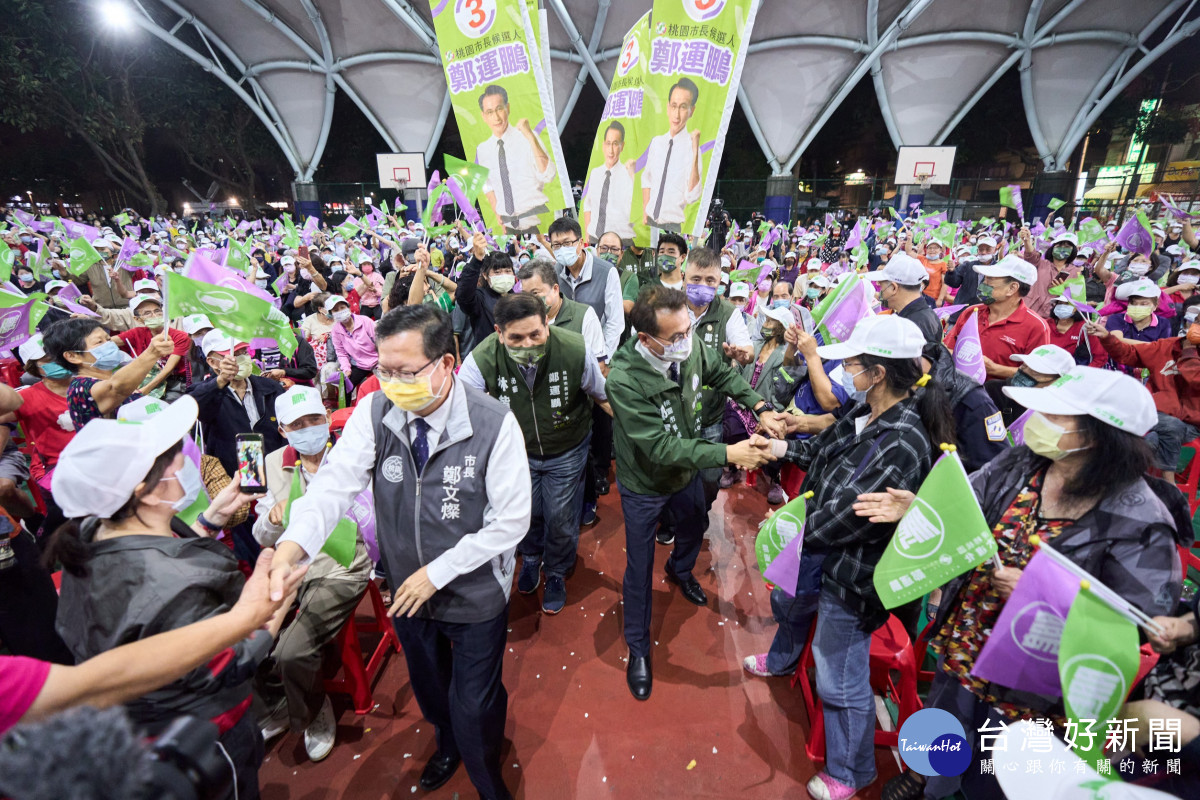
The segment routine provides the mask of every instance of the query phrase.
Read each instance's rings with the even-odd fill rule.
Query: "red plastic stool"
[[[325,691],[349,694],[353,701],[355,713],[361,715],[369,713],[373,708],[371,686],[391,649],[400,652],[401,647],[384,605],[380,592],[374,581],[368,581],[367,593],[370,598],[375,618],[374,622],[361,626],[352,614],[337,635],[336,643],[341,659],[341,667],[338,672],[345,677],[325,680],[323,684]],[[360,632],[379,633],[383,636],[365,665],[359,637]]]
[[[1196,496],[1200,488],[1200,439],[1195,439],[1184,444],[1183,449],[1191,449],[1193,454],[1184,470],[1176,476],[1176,485],[1185,495],[1193,516],[1200,505],[1200,499]]]
[[[912,643],[902,623],[895,616],[889,616],[888,623],[872,635],[869,660],[870,682],[872,689],[892,698],[898,708],[898,717],[895,731],[875,730],[874,741],[876,746],[895,747],[898,742],[898,731],[908,717],[923,706],[917,692],[917,666]],[[825,754],[823,715],[822,704],[816,694],[814,681],[810,680],[808,670],[815,665],[812,654],[812,639],[817,624],[814,618],[809,638],[791,683],[799,684],[810,723],[810,732],[805,746],[808,757],[815,762],[823,762]]]

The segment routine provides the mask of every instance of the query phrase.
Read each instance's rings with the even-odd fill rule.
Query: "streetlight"
[[[237,197],[230,197],[228,200],[228,204],[235,207],[239,205]]]
[[[115,29],[128,30],[133,27],[133,21],[130,9],[126,3],[119,0],[104,0],[99,6],[99,10],[102,20],[109,26]]]

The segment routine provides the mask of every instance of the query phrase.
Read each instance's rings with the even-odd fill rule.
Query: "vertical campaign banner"
[[[701,235],[714,187],[730,118],[759,0],[655,0],[652,11],[650,48],[639,139],[649,145],[641,160],[641,181],[646,220],[651,227],[697,236]]]
[[[487,168],[489,177],[483,191],[508,233],[523,233],[545,228],[559,210],[568,208],[567,180],[548,76],[544,73],[536,29],[525,0],[429,0],[452,103],[467,159]]]
[[[638,137],[643,108],[643,94],[646,81],[650,34],[650,12],[646,13],[625,35],[593,147],[580,203],[580,220],[590,242],[595,242],[606,231],[616,232],[627,245],[631,240],[643,247],[650,243],[649,229],[644,220],[641,178],[636,161],[645,147]]]

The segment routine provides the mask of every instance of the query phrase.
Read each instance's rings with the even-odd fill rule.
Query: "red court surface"
[[[599,525],[581,533],[576,572],[568,583],[568,607],[556,617],[541,614],[540,595],[525,597],[513,592],[504,681],[510,696],[503,773],[516,798],[806,798],[805,783],[817,771],[803,751],[808,724],[799,693],[786,678],[756,679],[741,670],[742,657],[767,649],[774,631],[768,594],[754,563],[753,540],[767,506],[760,492],[742,485],[721,493],[712,512],[710,528],[695,573],[710,599],[707,608],[693,606],[661,578],[669,547],[657,547],[654,611],[653,694],[647,702],[634,701],[626,686],[620,598],[624,561],[624,534],[616,486],[601,502]],[[325,761],[313,765],[306,758],[301,735],[292,732],[271,743],[259,778],[265,800],[321,800],[325,798],[477,798],[462,767],[447,785],[430,794],[417,787],[420,770],[434,751],[432,726],[423,720],[409,688],[403,655],[393,653],[374,687],[375,712],[357,717],[343,695],[332,698],[339,718],[337,746]],[[856,796],[878,798],[884,781],[899,771],[890,750],[876,748],[880,779]]]

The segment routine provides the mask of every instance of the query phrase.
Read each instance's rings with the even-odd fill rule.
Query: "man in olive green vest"
[[[607,408],[604,380],[596,360],[579,333],[548,324],[544,301],[527,293],[503,295],[494,307],[496,332],[486,337],[464,360],[458,376],[465,384],[485,392],[511,408],[524,435],[532,482],[531,528],[517,549],[522,556],[522,567],[517,586],[519,593],[530,594],[537,590],[544,567],[546,581],[541,608],[548,614],[558,614],[566,604],[565,577],[575,563],[582,507],[583,473],[591,439],[593,400]]]
[[[664,508],[672,512],[678,532],[666,568],[668,580],[679,585],[684,598],[697,605],[706,605],[707,597],[692,573],[709,520],[698,471],[730,464],[753,470],[771,459],[758,437],[728,446],[701,439],[701,386],[710,386],[756,412],[767,406],[736,371],[706,348],[695,346],[685,292],[664,287],[648,287],[642,292],[630,315],[637,334],[618,350],[606,385],[614,415],[614,442],[617,460],[617,479],[625,525],[627,562],[623,585],[624,634],[630,651],[626,680],[635,699],[648,699],[651,689],[650,644],[651,598],[655,527]]]
[[[545,258],[533,258],[524,264],[518,272],[522,293],[541,298],[546,307],[547,320],[550,325],[575,332],[582,335],[589,350],[600,363],[606,364],[610,355],[607,351],[602,327],[594,309],[589,305],[564,297],[559,287],[557,271],[553,262]]]

